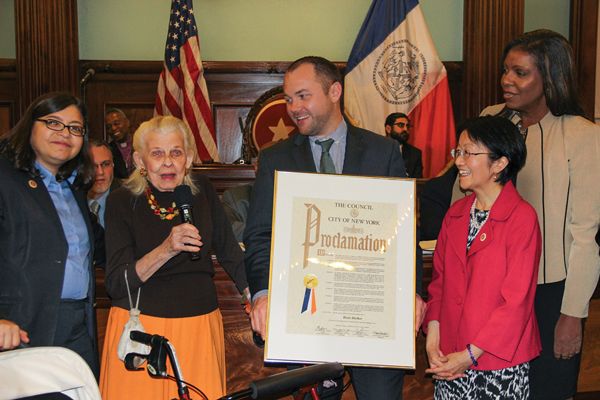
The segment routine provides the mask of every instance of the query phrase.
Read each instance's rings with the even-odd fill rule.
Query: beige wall
[[[290,61],[308,54],[321,55],[335,61],[346,61],[372,0],[196,0],[194,3],[199,30],[203,61]],[[171,0],[78,0],[80,59],[162,60]],[[463,0],[420,0],[432,38],[442,61],[461,61],[462,57]],[[549,28],[568,36],[569,12],[569,0],[525,0],[525,29]],[[0,0],[0,58],[15,58],[14,11],[14,0]]]

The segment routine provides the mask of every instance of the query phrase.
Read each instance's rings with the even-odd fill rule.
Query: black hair
[[[302,65],[309,64],[313,66],[315,71],[316,76],[322,86],[324,93],[328,93],[331,86],[337,82],[342,84],[342,79],[338,68],[331,62],[323,57],[313,56],[307,56],[294,61],[288,68],[286,73],[292,72]]]
[[[408,120],[410,124],[410,120],[406,114],[400,112],[396,112],[391,114],[386,118],[385,125],[383,126],[392,126],[395,122],[396,120],[400,118],[404,118]]]
[[[70,178],[74,170],[78,172],[74,184],[75,188],[86,190],[93,184],[95,173],[94,166],[90,156],[88,141],[88,136],[86,107],[82,101],[67,93],[52,92],[38,97],[27,109],[21,119],[14,128],[0,138],[0,155],[8,159],[13,163],[15,170],[23,171],[33,177],[39,177],[40,173],[35,167],[36,155],[31,145],[31,134],[36,120],[50,114],[61,111],[70,106],[75,106],[81,114],[85,131],[81,148],[78,154],[72,159],[66,162],[60,167],[56,176],[57,181],[62,181]]]
[[[504,49],[503,62],[511,50],[522,51],[532,56],[541,75],[546,103],[554,116],[569,115],[576,115],[586,117],[578,90],[577,80],[572,48],[564,37],[558,33],[545,29],[540,29],[534,31],[523,33],[508,43]]]
[[[525,165],[527,154],[526,144],[516,125],[507,119],[497,116],[484,116],[466,120],[457,127],[457,137],[460,137],[461,133],[466,131],[472,142],[485,147],[493,154],[487,155],[491,163],[503,157],[507,158],[508,164],[498,175],[496,182],[498,182],[503,186],[517,174]]]
[[[111,150],[110,144],[106,141],[101,139],[94,138],[90,138],[89,140],[89,144],[90,148],[95,147],[101,147],[103,146],[106,147],[110,152]],[[112,151],[111,153],[111,158],[112,156]]]

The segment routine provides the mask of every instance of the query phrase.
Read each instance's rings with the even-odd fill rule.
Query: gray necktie
[[[320,172],[325,173],[336,174],[335,166],[329,150],[334,142],[333,138],[322,141],[316,141],[316,143],[322,147],[322,151],[320,163]]]
[[[99,213],[100,205],[97,201],[93,201],[90,205],[90,209],[93,214],[98,218],[98,221],[100,221],[98,211]]]

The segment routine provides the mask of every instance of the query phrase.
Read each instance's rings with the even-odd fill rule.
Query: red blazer
[[[445,355],[465,349],[467,344],[473,344],[486,352],[478,361],[479,367],[470,367],[479,370],[497,370],[517,365],[532,360],[540,353],[541,347],[537,322],[534,310],[534,302],[541,249],[541,236],[536,212],[518,193],[511,182],[505,185],[490,211],[488,220],[474,240],[468,253],[467,248],[470,208],[474,200],[474,194],[455,202],[446,214],[435,249],[432,281],[428,290],[427,313],[423,324],[425,331],[428,323],[434,320],[439,321],[441,350]]]

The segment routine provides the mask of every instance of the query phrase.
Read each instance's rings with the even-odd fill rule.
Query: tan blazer
[[[549,113],[537,124],[529,127],[526,141],[528,154],[526,165],[518,175],[517,188],[522,197],[535,208],[539,219],[543,240],[542,253],[538,278],[538,284],[551,283],[566,280],[561,313],[580,318],[587,317],[589,302],[597,284],[600,273],[600,259],[595,239],[600,219],[600,126],[578,116],[565,115],[557,117]],[[486,108],[481,115],[497,115],[504,107],[504,103]],[[453,201],[462,195],[455,185]],[[511,119],[516,124],[520,118],[516,112]]]

